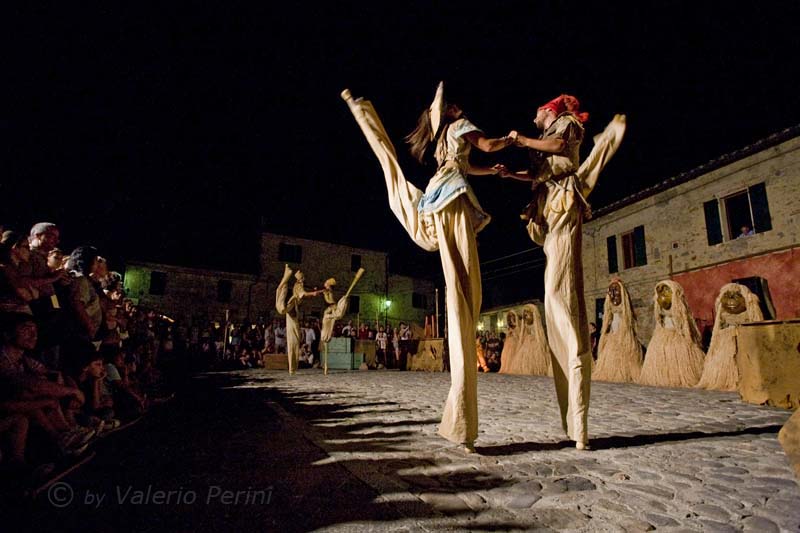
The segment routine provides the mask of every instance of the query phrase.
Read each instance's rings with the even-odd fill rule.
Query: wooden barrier
[[[407,361],[407,370],[415,370],[441,372],[444,371],[444,339],[439,338],[428,339],[420,340],[415,353],[409,353]]]
[[[268,354],[264,355],[263,354],[264,366],[265,369],[281,370],[288,370],[288,356],[285,354]]]
[[[737,363],[740,375],[739,391],[743,400],[751,403],[793,409],[800,407],[800,318],[794,320],[757,322],[736,326],[737,346]]]

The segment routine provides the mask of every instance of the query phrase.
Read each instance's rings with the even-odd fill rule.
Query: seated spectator
[[[36,325],[30,315],[20,314],[4,314],[0,320],[0,330],[2,334],[2,344],[0,348],[0,391],[4,392],[0,400],[0,413],[24,415],[35,426],[43,431],[51,443],[56,445],[61,454],[73,454],[82,453],[95,431],[76,425],[72,413],[63,407],[61,402],[73,409],[81,406],[85,399],[83,393],[75,387],[65,384],[60,373],[49,370],[40,362],[26,354],[36,347],[37,337]]]
[[[250,348],[244,347],[241,351],[238,358],[239,366],[241,368],[253,368],[250,361],[251,357]]]
[[[114,409],[120,419],[136,418],[146,410],[146,397],[135,390],[127,376],[124,354],[118,347],[111,345],[106,345],[102,347],[105,366],[106,376],[103,382],[103,394],[112,396]]]
[[[32,313],[29,302],[39,297],[38,291],[29,282],[26,273],[30,256],[30,251],[27,238],[12,231],[5,231],[0,240],[0,311],[7,312],[13,312]]]
[[[299,356],[298,368],[311,368],[314,363],[314,357],[310,347],[308,344],[303,344],[301,347],[301,352]]]
[[[72,361],[77,361],[74,377],[78,386],[87,398],[82,410],[82,415],[85,419],[85,423],[101,431],[105,431],[119,427],[120,423],[115,417],[113,397],[107,391],[103,383],[106,377],[103,354],[94,350],[92,344],[84,345],[81,355],[73,355]]]

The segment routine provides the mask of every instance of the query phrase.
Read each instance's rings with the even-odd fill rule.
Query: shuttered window
[[[608,265],[609,273],[614,273],[618,272],[618,262],[617,251],[616,236],[611,235],[607,239]]]

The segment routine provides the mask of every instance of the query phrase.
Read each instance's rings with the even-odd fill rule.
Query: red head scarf
[[[549,109],[557,116],[564,112],[569,112],[575,115],[582,123],[587,121],[589,117],[588,112],[579,112],[580,103],[578,99],[571,95],[563,94],[539,107],[539,109]]]

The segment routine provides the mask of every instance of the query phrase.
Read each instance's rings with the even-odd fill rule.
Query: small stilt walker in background
[[[288,366],[289,374],[293,375],[297,368],[302,343],[299,319],[300,315],[300,307],[304,298],[316,296],[324,292],[320,290],[307,292],[304,285],[305,275],[299,270],[294,273],[295,281],[291,296],[288,296],[288,285],[292,275],[292,270],[286,264],[284,274],[276,292],[276,309],[279,314],[286,316],[286,335]]]
[[[351,292],[365,272],[364,268],[359,268],[346,293],[338,301],[334,299],[333,288],[336,284],[336,280],[333,277],[326,280],[322,293],[327,305],[323,315],[320,342],[324,343],[324,363],[323,361],[324,374],[328,374],[328,344],[332,336],[333,330],[336,320],[340,319],[346,314]]]

